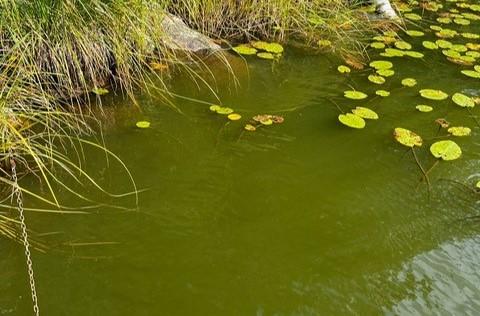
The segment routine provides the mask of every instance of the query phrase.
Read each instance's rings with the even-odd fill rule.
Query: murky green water
[[[383,86],[375,86],[366,79],[372,70],[357,71],[347,76],[335,71],[340,61],[329,55],[310,55],[289,48],[279,64],[249,58],[249,68],[236,66],[239,86],[235,87],[228,75],[217,75],[217,87],[222,103],[232,107],[246,118],[263,113],[284,115],[285,122],[253,133],[243,132],[244,121],[227,123],[226,119],[210,112],[207,105],[179,99],[174,102],[179,111],[165,106],[159,98],[140,95],[138,100],[145,112],[138,114],[126,100],[116,99],[105,110],[109,116],[105,142],[129,167],[139,188],[148,190],[140,194],[139,212],[101,207],[88,215],[51,215],[28,213],[30,227],[41,233],[51,233],[41,238],[52,247],[46,254],[33,253],[41,308],[45,315],[444,315],[477,315],[480,311],[480,223],[464,219],[478,214],[478,196],[447,179],[473,184],[480,177],[479,148],[480,129],[468,112],[449,101],[429,102],[417,96],[420,88],[441,89],[450,94],[462,91],[480,94],[478,81],[459,74],[459,65],[446,62],[439,51],[431,52],[423,59],[393,58],[396,72]],[[399,126],[414,130],[425,138],[425,147],[417,151],[423,165],[428,168],[436,161],[427,150],[437,132],[436,118],[445,118],[453,124],[472,127],[472,136],[454,139],[462,147],[463,155],[458,161],[440,163],[431,173],[432,188],[430,198],[411,153],[392,139],[393,128]],[[22,248],[6,240],[0,240],[0,315],[28,315],[31,309]],[[86,148],[87,168],[102,185],[115,192],[131,191],[132,187],[121,167],[112,160],[109,169],[101,153]],[[380,116],[379,121],[370,121],[364,130],[349,129],[336,121],[339,110],[334,103],[346,111],[360,104],[374,109]],[[212,94],[179,74],[174,81],[177,94],[209,102],[216,102]],[[352,87],[373,95],[378,88],[391,90],[391,97],[352,101],[343,98],[343,91]],[[133,198],[108,199],[92,187],[82,187],[81,192],[95,200],[131,208],[136,204]],[[65,205],[80,205],[79,199],[58,188]],[[415,88],[402,88],[400,80],[407,77],[417,78],[418,84]],[[150,129],[140,130],[133,126],[138,119],[148,119],[152,124]],[[432,113],[419,113],[414,106],[423,103],[435,106]],[[421,39],[407,40],[421,51]],[[28,207],[39,207],[36,201],[26,200]]]

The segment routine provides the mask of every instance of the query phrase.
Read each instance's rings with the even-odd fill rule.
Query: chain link
[[[20,229],[21,227],[22,240],[25,250],[26,261],[32,298],[34,315],[39,316],[39,308],[35,282],[33,266],[30,250],[30,245],[28,239],[28,233],[24,215],[23,202],[22,192],[18,184],[18,180],[16,170],[16,165],[15,161],[13,157],[13,153],[10,151],[9,153],[10,157],[10,161],[12,174],[13,186],[13,194],[16,198],[18,213],[19,211]]]

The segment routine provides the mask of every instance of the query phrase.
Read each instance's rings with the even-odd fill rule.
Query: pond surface
[[[329,54],[311,55],[289,48],[278,63],[247,57],[248,69],[241,60],[237,66],[237,85],[218,69],[216,87],[220,101],[243,116],[241,121],[227,123],[226,117],[210,112],[209,105],[175,97],[173,109],[156,96],[139,95],[137,100],[144,111],[139,114],[127,100],[115,98],[105,106],[109,124],[105,136],[106,145],[123,160],[131,172],[139,189],[148,189],[139,194],[139,212],[102,207],[87,215],[27,214],[30,227],[43,235],[40,239],[51,248],[45,253],[33,253],[41,308],[44,315],[450,315],[478,315],[480,311],[480,222],[467,218],[479,215],[478,195],[453,180],[472,187],[480,177],[480,129],[474,118],[480,112],[476,107],[469,111],[453,104],[451,100],[435,102],[422,99],[417,92],[424,88],[440,89],[451,95],[456,92],[480,93],[479,81],[461,74],[462,66],[447,62],[440,51],[425,51],[420,42],[436,38],[422,21],[427,36],[418,38],[403,37],[426,55],[424,59],[392,58],[396,74],[379,87],[366,79],[374,71],[368,68],[345,75],[336,71],[342,61]],[[392,135],[394,127],[408,128],[423,136],[425,145],[415,151],[426,169],[436,162],[428,148],[438,134],[436,118],[445,118],[453,124],[472,128],[471,137],[453,138],[463,150],[462,158],[449,162],[440,162],[429,175],[432,184],[430,194],[410,150],[395,142]],[[0,240],[0,315],[28,315],[31,309],[22,247],[6,240]],[[101,185],[114,192],[130,192],[133,186],[121,166],[111,159],[108,167],[103,154],[85,147],[86,167]],[[365,129],[357,130],[341,125],[337,119],[341,109],[346,112],[356,106],[367,106],[379,114],[380,120],[368,121]],[[195,83],[188,76],[179,74],[174,80],[176,94],[211,103],[219,103],[201,82]],[[285,123],[246,132],[243,127],[250,117],[262,113],[283,115]],[[92,199],[129,208],[135,208],[134,197],[107,198],[92,187],[86,186],[79,191]],[[344,99],[343,92],[353,87],[370,95],[369,99],[358,101]],[[81,204],[79,200],[58,187],[63,204],[72,206]],[[419,84],[412,88],[402,87],[400,80],[408,77],[415,78]],[[135,129],[135,122],[141,118],[152,122],[149,129]],[[431,113],[421,113],[414,108],[419,103],[435,107]],[[390,90],[389,98],[373,97],[376,89]],[[26,199],[28,207],[42,207],[35,201]],[[468,41],[457,37],[451,41],[463,43]],[[380,51],[370,51],[373,60]],[[45,188],[31,188],[46,193]]]

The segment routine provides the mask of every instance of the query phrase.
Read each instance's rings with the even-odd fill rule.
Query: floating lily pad
[[[395,73],[395,71],[391,69],[378,69],[380,70],[376,70],[376,73],[381,76],[384,77],[389,77],[394,75]]]
[[[373,61],[368,65],[371,65],[369,66],[378,70],[383,69],[389,69],[393,67],[393,64],[390,62],[389,61],[377,60],[378,61]]]
[[[448,57],[455,58],[460,58],[461,56],[461,54],[457,51],[450,49],[446,50],[444,50],[443,49],[442,54]]]
[[[424,54],[416,51],[405,51],[405,55],[413,58],[423,58],[424,56]]]
[[[464,45],[458,44],[456,44],[452,46],[451,49],[458,52],[465,52],[469,49]]]
[[[425,35],[425,33],[417,30],[407,30],[409,31],[404,32],[408,35],[412,37],[420,37]]]
[[[370,109],[369,108],[357,106],[356,108],[352,110],[352,113],[364,119],[366,119],[377,120],[379,117],[377,113]]]
[[[378,90],[374,93],[376,93],[376,95],[383,97],[388,97],[390,94],[390,92],[385,90]]]
[[[282,45],[277,43],[268,43],[265,47],[264,49],[268,52],[270,53],[279,54],[283,53],[284,49]]]
[[[436,43],[440,48],[445,49],[450,49],[453,45],[452,43],[446,40],[445,40],[439,39],[441,40],[437,40]]]
[[[421,147],[423,143],[423,141],[421,137],[415,133],[407,129],[403,128],[395,128],[393,134],[395,139],[401,144],[408,147],[413,148],[414,146]]]
[[[251,46],[259,50],[266,50],[266,48],[268,45],[268,43],[263,41],[254,41],[250,43]]]
[[[418,21],[422,20],[422,17],[420,15],[413,13],[408,13],[404,14],[404,17],[410,20],[414,21]]]
[[[459,126],[461,127],[450,127],[448,130],[449,133],[454,136],[460,137],[465,136],[469,136],[471,133],[471,129],[467,127]]]
[[[256,131],[256,127],[254,125],[250,124],[246,124],[244,127],[245,130],[250,131]]]
[[[441,31],[443,28],[441,26],[435,25],[430,25],[429,29],[430,28],[432,30],[437,31]]]
[[[149,128],[151,124],[150,122],[146,121],[138,121],[136,124],[137,127],[139,128],[146,129],[144,128]]]
[[[243,55],[254,55],[257,53],[257,49],[244,45],[240,45],[232,48],[236,53]]]
[[[455,93],[452,97],[452,101],[456,104],[462,107],[474,107],[475,105],[475,103],[473,99],[472,98],[461,93]]]
[[[460,18],[456,18],[453,20],[456,24],[465,26],[470,24],[470,21],[468,19]]]
[[[232,121],[236,121],[241,119],[241,115],[236,113],[232,113],[228,115],[227,118]]]
[[[364,119],[361,117],[357,115],[350,113],[346,113],[348,114],[341,114],[338,116],[338,120],[343,124],[349,127],[353,128],[360,129],[364,128],[366,124]]]
[[[377,75],[372,74],[368,76],[368,80],[373,83],[378,84],[382,84],[386,82],[384,81],[386,81],[384,77]]]
[[[462,70],[461,73],[469,77],[474,78],[480,78],[480,72],[479,72],[472,70]]]
[[[262,52],[257,54],[257,57],[264,59],[272,60],[275,59],[275,55],[271,53],[267,52]]]
[[[475,65],[474,68],[475,71],[480,72],[480,65]]]
[[[438,45],[436,43],[429,41],[423,41],[422,44],[425,48],[433,50],[438,49]]]
[[[416,108],[418,111],[423,112],[431,112],[433,109],[433,107],[426,105],[417,105]]]
[[[370,47],[377,49],[381,49],[385,48],[385,44],[381,42],[374,42],[370,44]]]
[[[401,81],[401,83],[402,85],[408,87],[414,87],[417,83],[417,81],[413,78],[406,78]]]
[[[350,73],[351,71],[352,70],[348,67],[344,65],[341,65],[337,67],[338,72],[343,73]]]
[[[461,36],[467,39],[479,39],[480,37],[480,35],[479,34],[471,33],[461,33]]]
[[[92,89],[92,91],[91,92],[95,94],[100,96],[103,95],[110,93],[108,92],[110,91],[104,88],[97,88],[99,87]]]
[[[412,47],[412,45],[404,41],[396,41],[394,44],[396,48],[404,50],[410,50]]]
[[[430,89],[423,89],[419,91],[421,96],[427,99],[434,100],[444,100],[448,98],[448,94],[440,90]]]
[[[449,140],[444,140],[436,142],[430,146],[430,150],[433,156],[441,159],[447,161],[458,159],[462,154],[461,148],[453,141]]]
[[[474,51],[469,51],[464,54],[471,57],[473,57],[475,59],[480,58],[480,52]]]
[[[209,110],[213,112],[217,112],[221,107],[222,106],[216,105],[211,105],[209,108]]]
[[[234,110],[230,108],[226,107],[219,107],[216,111],[216,113],[223,115],[228,115],[234,112]]]
[[[386,57],[402,57],[405,55],[405,51],[404,51],[397,49],[392,48],[388,48],[384,50],[386,51],[382,53],[379,55]]]
[[[444,24],[448,24],[452,23],[452,19],[447,17],[440,17],[436,19],[437,21],[438,22]]]
[[[367,98],[368,95],[362,92],[358,91],[348,90],[349,91],[344,91],[344,96],[347,98],[357,100],[363,99]]]

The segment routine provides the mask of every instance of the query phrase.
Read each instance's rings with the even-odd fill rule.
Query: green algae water
[[[60,187],[56,189],[63,203],[87,214],[68,215],[27,213],[29,227],[39,233],[39,241],[48,245],[47,253],[33,253],[39,297],[43,315],[478,315],[480,311],[480,246],[479,195],[472,189],[480,178],[478,109],[457,107],[451,100],[433,101],[420,98],[418,90],[428,88],[441,90],[450,95],[460,92],[473,97],[480,95],[480,80],[465,76],[459,71],[473,68],[449,62],[441,52],[424,49],[421,41],[437,39],[428,26],[436,17],[428,15],[419,25],[426,36],[414,38],[399,33],[415,50],[425,54],[425,58],[389,58],[378,55],[384,50],[369,50],[371,60],[391,60],[395,74],[379,86],[367,80],[374,70],[368,67],[345,74],[336,71],[342,61],[329,54],[310,55],[288,47],[278,63],[247,57],[248,66],[235,56],[236,79],[212,65],[217,81],[203,74],[218,93],[217,97],[200,81],[178,73],[173,82],[175,93],[191,99],[178,97],[169,105],[155,93],[136,96],[142,111],[121,97],[105,98],[105,144],[126,163],[140,191],[138,210],[133,196],[108,198],[94,187],[78,186],[78,192],[103,204],[93,209],[81,209],[87,204]],[[31,307],[22,247],[2,238],[0,265],[0,315],[30,315]],[[424,145],[416,150],[418,160],[426,170],[437,162],[428,149],[438,139],[453,139],[462,149],[461,159],[440,162],[429,172],[430,191],[409,148],[394,141],[393,128],[404,127],[422,136]],[[132,191],[132,182],[118,163],[86,145],[84,167],[108,190],[119,193]],[[355,130],[341,124],[336,117],[360,105],[376,111],[380,119],[368,121],[364,129]],[[249,132],[243,129],[251,117],[261,114],[280,115],[285,121]],[[434,121],[442,117],[452,125],[470,127],[471,137],[447,137]],[[221,103],[243,116],[241,120],[229,122],[226,117],[209,111],[209,105]],[[342,95],[345,90],[362,91],[370,96],[363,100],[348,100]],[[433,111],[424,114],[415,108],[419,103],[433,107]],[[400,82],[407,77],[417,80],[415,87],[405,87]],[[149,120],[150,129],[135,128],[136,121]],[[478,32],[478,21],[462,27],[470,32]],[[46,207],[29,198],[24,203],[31,208]],[[389,90],[389,97],[374,96],[377,89]],[[47,194],[47,188],[30,186],[38,194]],[[454,38],[450,42],[467,43],[466,39]],[[21,182],[35,181],[24,177]]]

